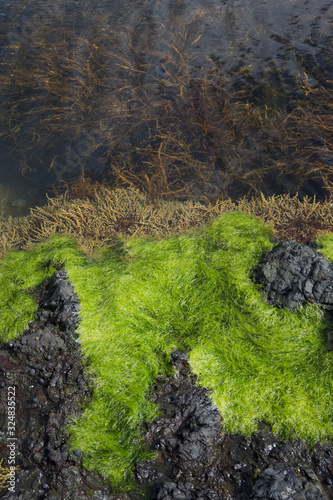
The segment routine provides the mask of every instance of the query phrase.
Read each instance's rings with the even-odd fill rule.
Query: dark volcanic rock
[[[9,387],[15,387],[15,419],[16,455],[15,459],[17,468],[15,494],[4,488],[0,493],[1,499],[12,498],[24,500],[47,499],[53,500],[68,499],[111,499],[116,497],[109,494],[110,490],[100,477],[87,474],[82,468],[81,459],[69,451],[66,427],[71,418],[79,415],[82,402],[89,397],[91,390],[91,383],[85,374],[83,361],[78,346],[75,330],[78,322],[79,302],[63,271],[59,271],[41,288],[39,306],[35,320],[19,339],[0,348],[0,379],[5,382],[4,387],[0,389],[0,413],[1,427],[5,431],[0,437],[0,457],[7,461],[8,453],[7,400]]]
[[[254,484],[251,499],[256,500],[262,499],[266,500],[270,499],[283,500],[324,500],[328,499],[317,477],[312,470],[306,469],[297,469],[291,468],[283,464],[276,464],[267,467],[264,471],[260,472]]]
[[[318,444],[310,451],[304,443],[279,441],[274,437],[267,426],[261,424],[260,431],[250,438],[223,433],[220,414],[210,400],[209,391],[196,385],[196,378],[191,374],[187,354],[177,351],[172,354],[172,363],[175,370],[174,376],[157,378],[152,389],[152,396],[160,409],[160,416],[143,428],[145,442],[157,452],[155,460],[138,463],[135,472],[138,484],[136,490],[125,494],[117,494],[97,475],[86,471],[82,466],[82,454],[80,450],[69,451],[66,427],[71,418],[80,415],[82,404],[90,397],[92,384],[85,372],[85,365],[80,352],[76,329],[79,318],[79,302],[63,271],[59,271],[42,288],[36,319],[19,339],[0,347],[0,421],[2,432],[0,436],[0,457],[7,461],[8,453],[7,400],[9,386],[16,386],[16,487],[14,495],[5,488],[0,491],[0,497],[27,500],[138,500],[145,492],[145,498],[166,500],[173,499],[210,499],[223,500],[292,499],[319,500],[333,498],[333,447],[331,443]]]
[[[255,267],[253,274],[255,282],[262,284],[269,303],[292,310],[299,306],[309,302],[322,304],[328,311],[333,311],[333,267],[325,258],[311,247],[289,241],[280,243],[275,249],[265,255],[260,264]]]
[[[166,377],[157,380],[153,388],[154,398],[161,411],[161,415],[146,427],[145,439],[158,453],[157,460],[138,464],[137,469],[137,478],[141,483],[153,485],[150,499],[187,499],[191,498],[216,499],[221,498],[226,486],[220,468],[222,453],[221,443],[223,439],[222,424],[220,414],[208,397],[208,391],[195,385],[195,377],[191,375],[188,360],[188,355],[182,352],[176,351],[172,354],[172,362],[176,370],[176,378]]]
[[[153,388],[154,398],[161,411],[160,416],[151,423],[146,425],[144,435],[146,441],[159,453],[154,461],[142,462],[137,465],[136,473],[139,483],[151,486],[150,498],[155,500],[190,499],[247,500],[251,499],[304,500],[327,500],[333,497],[333,447],[331,443],[318,444],[311,452],[304,443],[297,441],[278,441],[272,434],[267,426],[261,424],[259,432],[248,438],[238,435],[230,435],[223,432],[221,417],[209,397],[209,393],[206,389],[198,387],[188,365],[188,357],[185,353],[174,352],[172,362],[176,372],[174,377],[164,377],[157,380]]]

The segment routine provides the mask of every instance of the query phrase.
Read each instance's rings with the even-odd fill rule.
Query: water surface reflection
[[[27,205],[38,203],[38,193],[44,193],[53,182],[66,183],[84,171],[99,179],[106,178],[116,184],[136,185],[154,195],[182,198],[208,199],[222,194],[234,197],[257,192],[276,193],[285,191],[324,195],[331,192],[333,153],[332,35],[333,3],[327,0],[256,0],[201,0],[141,0],[124,2],[85,0],[4,0],[0,6],[0,37],[1,151],[0,184],[13,188],[11,206],[19,199],[27,199]]]

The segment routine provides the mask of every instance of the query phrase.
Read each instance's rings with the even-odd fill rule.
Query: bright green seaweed
[[[102,472],[116,487],[125,489],[131,486],[131,470],[136,460],[152,456],[141,443],[140,428],[142,421],[152,419],[158,411],[149,398],[149,388],[156,375],[169,372],[168,356],[173,348],[188,349],[194,373],[198,374],[199,383],[213,389],[212,398],[221,410],[226,430],[248,435],[257,429],[258,420],[270,424],[276,436],[305,439],[310,443],[332,438],[333,353],[328,351],[326,337],[327,327],[321,309],[311,304],[293,313],[268,306],[251,280],[251,270],[264,251],[271,249],[270,230],[255,218],[241,213],[229,213],[218,218],[198,233],[158,241],[136,240],[119,242],[114,248],[103,252],[91,260],[79,254],[74,242],[63,237],[55,237],[30,252],[12,252],[2,262],[0,279],[1,311],[0,328],[3,342],[19,335],[32,317],[36,304],[30,292],[55,270],[54,263],[64,264],[81,302],[80,340],[91,370],[96,375],[94,396],[80,420],[71,427],[72,445],[82,450],[86,467]],[[322,239],[323,253],[333,259],[333,235]]]

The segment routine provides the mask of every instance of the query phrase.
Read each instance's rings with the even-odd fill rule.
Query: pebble
[[[34,397],[33,396],[32,401],[33,403],[37,403],[38,402],[38,398]]]
[[[44,384],[44,380],[45,379],[41,378],[38,380],[39,384],[43,385]]]
[[[0,387],[2,388],[5,387],[5,384],[2,380],[0,383]]]
[[[11,341],[8,343],[9,347],[14,347],[15,346],[15,342],[13,341]]]
[[[76,449],[74,449],[73,452],[74,455],[78,457],[82,454],[81,453],[80,450]]]
[[[325,483],[328,485],[332,485],[333,483],[332,479],[328,477],[326,478],[325,479]]]
[[[29,375],[33,376],[34,374],[35,376],[36,370],[35,369],[31,369],[30,371],[29,369]]]

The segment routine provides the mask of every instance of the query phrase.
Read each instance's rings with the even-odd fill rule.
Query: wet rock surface
[[[146,425],[145,438],[157,452],[156,460],[138,464],[136,474],[139,482],[151,486],[150,498],[155,500],[184,499],[196,499],[245,500],[249,499],[308,500],[325,500],[333,498],[333,447],[331,443],[319,444],[310,451],[305,444],[299,441],[278,441],[272,434],[268,426],[261,424],[259,432],[248,438],[238,435],[223,434],[221,417],[209,397],[209,391],[195,385],[195,378],[190,372],[187,354],[180,352],[173,352],[172,361],[175,371],[175,376],[161,378],[156,381],[153,388],[154,398],[161,411],[161,415],[151,423]]]
[[[0,491],[1,498],[58,500],[62,499],[135,500],[141,498],[160,499],[213,499],[230,500],[263,499],[295,499],[318,500],[333,498],[333,445],[329,443],[318,444],[313,450],[309,450],[304,443],[279,441],[274,437],[267,426],[261,425],[259,432],[250,438],[223,433],[220,414],[210,400],[209,391],[196,385],[195,376],[191,373],[187,354],[179,351],[172,353],[173,376],[161,377],[156,380],[152,389],[152,396],[160,409],[160,416],[143,428],[144,440],[157,452],[154,460],[138,463],[135,472],[138,488],[126,494],[115,493],[102,477],[84,470],[80,449],[70,453],[66,428],[71,418],[79,415],[83,403],[89,399],[93,383],[86,374],[75,331],[79,320],[79,302],[63,271],[58,271],[39,291],[39,306],[35,320],[18,340],[0,347],[0,457],[6,461],[8,456],[7,399],[9,386],[15,386],[16,390],[16,487],[14,495],[5,488]]]
[[[262,284],[269,303],[279,307],[283,307],[293,310],[298,306],[304,305],[306,302],[322,304],[328,311],[333,311],[333,266],[319,253],[312,247],[290,241],[286,241],[281,243],[270,252],[265,255],[260,264],[255,267],[253,276],[257,283]]]
[[[39,308],[35,320],[18,340],[2,346],[0,350],[0,380],[3,386],[0,390],[0,418],[2,432],[0,436],[0,457],[7,461],[8,454],[7,399],[9,387],[15,386],[16,412],[15,416],[16,458],[16,485],[14,493],[5,488],[0,494],[1,498],[13,498],[22,500],[43,499],[101,499],[109,489],[102,479],[86,472],[82,469],[80,452],[72,453],[69,449],[66,427],[71,417],[79,416],[81,405],[90,395],[92,385],[84,371],[84,365],[75,331],[78,322],[79,302],[63,271],[58,271],[40,290]]]
[[[268,467],[260,473],[254,485],[251,497],[252,500],[267,499],[277,499],[281,500],[291,498],[297,500],[310,500],[323,499],[327,497],[316,475],[313,470],[305,468],[303,469],[286,467],[284,464],[276,464]]]
[[[153,388],[154,398],[161,411],[161,416],[148,425],[144,439],[158,452],[157,459],[153,462],[139,464],[137,468],[137,477],[139,481],[145,484],[153,483],[151,498],[161,499],[174,498],[221,498],[218,492],[222,492],[225,486],[223,476],[219,473],[222,456],[222,421],[219,413],[208,398],[207,390],[195,385],[195,377],[191,376],[187,354],[177,351],[172,354],[172,362],[176,372],[176,377],[165,377],[156,381]]]

